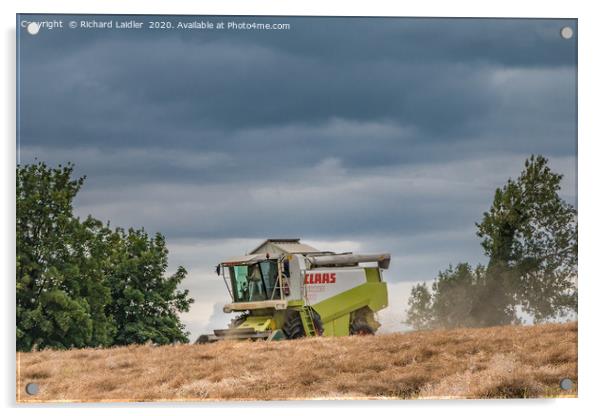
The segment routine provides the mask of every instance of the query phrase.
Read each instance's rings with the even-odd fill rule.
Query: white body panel
[[[303,294],[306,305],[312,305],[351,289],[367,282],[364,268],[352,267],[349,268],[318,268],[306,270],[304,274],[303,285]]]
[[[304,256],[298,254],[294,254],[290,256],[289,264],[290,274],[289,288],[290,286],[290,293],[287,299],[294,300],[298,300],[302,299],[303,293],[303,280],[301,276],[304,276],[305,272],[305,263]]]

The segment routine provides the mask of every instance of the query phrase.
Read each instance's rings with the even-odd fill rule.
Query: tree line
[[[113,228],[90,216],[84,219],[73,216],[73,201],[85,182],[85,177],[73,178],[74,166],[70,163],[53,168],[40,161],[33,164],[16,166],[16,289],[17,351],[28,351],[35,348],[103,347],[149,342],[163,344],[175,342],[188,342],[188,335],[177,314],[188,311],[193,300],[188,295],[188,291],[177,288],[188,274],[181,265],[173,275],[166,276],[168,252],[164,236],[159,233],[151,236],[143,229]]]
[[[496,189],[491,207],[475,225],[484,253],[489,259],[486,265],[473,265],[463,262],[440,271],[430,289],[425,282],[412,287],[406,323],[417,329],[450,328],[463,326],[477,327],[520,323],[525,320],[520,316],[530,316],[536,322],[562,318],[577,312],[577,210],[559,196],[562,175],[552,172],[545,157],[532,155],[525,162],[523,172],[515,179],[509,179],[503,187]]]

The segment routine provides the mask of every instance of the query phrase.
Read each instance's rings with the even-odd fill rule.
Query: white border
[[[599,127],[601,94],[599,77],[602,71],[599,42],[602,38],[602,17],[592,2],[549,1],[533,2],[510,0],[495,3],[480,1],[436,1],[390,2],[374,0],[360,2],[301,0],[295,1],[194,1],[178,0],[164,1],[150,0],[102,1],[22,0],[2,2],[2,79],[4,95],[2,99],[2,125],[5,129],[2,151],[3,160],[1,185],[3,194],[0,262],[3,266],[3,281],[2,357],[4,361],[1,388],[3,402],[9,413],[43,413],[47,415],[79,414],[85,409],[86,413],[103,415],[108,412],[146,415],[162,415],[166,413],[190,414],[243,412],[247,414],[305,414],[309,412],[331,412],[336,408],[345,413],[363,414],[374,408],[383,413],[393,414],[417,412],[431,414],[504,414],[527,411],[566,415],[584,412],[595,408],[601,382],[599,352],[601,344],[598,298],[602,292],[598,249],[602,232],[600,225],[600,176],[601,155],[599,142],[602,138]],[[17,12],[44,13],[104,13],[141,14],[324,15],[371,16],[562,17],[579,19],[579,192],[580,243],[579,270],[580,277],[579,382],[579,399],[549,400],[376,402],[305,402],[200,404],[182,405],[160,404],[85,406],[21,406],[14,408],[14,277],[15,263],[14,250],[15,86],[15,16]]]

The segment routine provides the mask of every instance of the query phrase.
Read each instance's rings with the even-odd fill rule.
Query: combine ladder
[[[312,313],[308,307],[302,307],[299,312],[304,329],[307,337],[315,337],[317,332],[311,315]]]

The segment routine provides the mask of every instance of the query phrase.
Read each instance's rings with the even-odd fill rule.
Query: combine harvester
[[[373,335],[380,326],[374,314],[388,306],[387,287],[382,277],[382,271],[390,266],[390,254],[367,255],[348,253],[338,254],[320,251],[303,243],[298,239],[268,239],[248,255],[227,260],[219,264],[216,269],[217,274],[222,276],[232,299],[223,309],[225,313],[242,312],[230,324],[228,329],[214,330],[214,334],[200,336],[196,342],[202,343],[228,339],[259,339],[274,340],[318,336]]]

